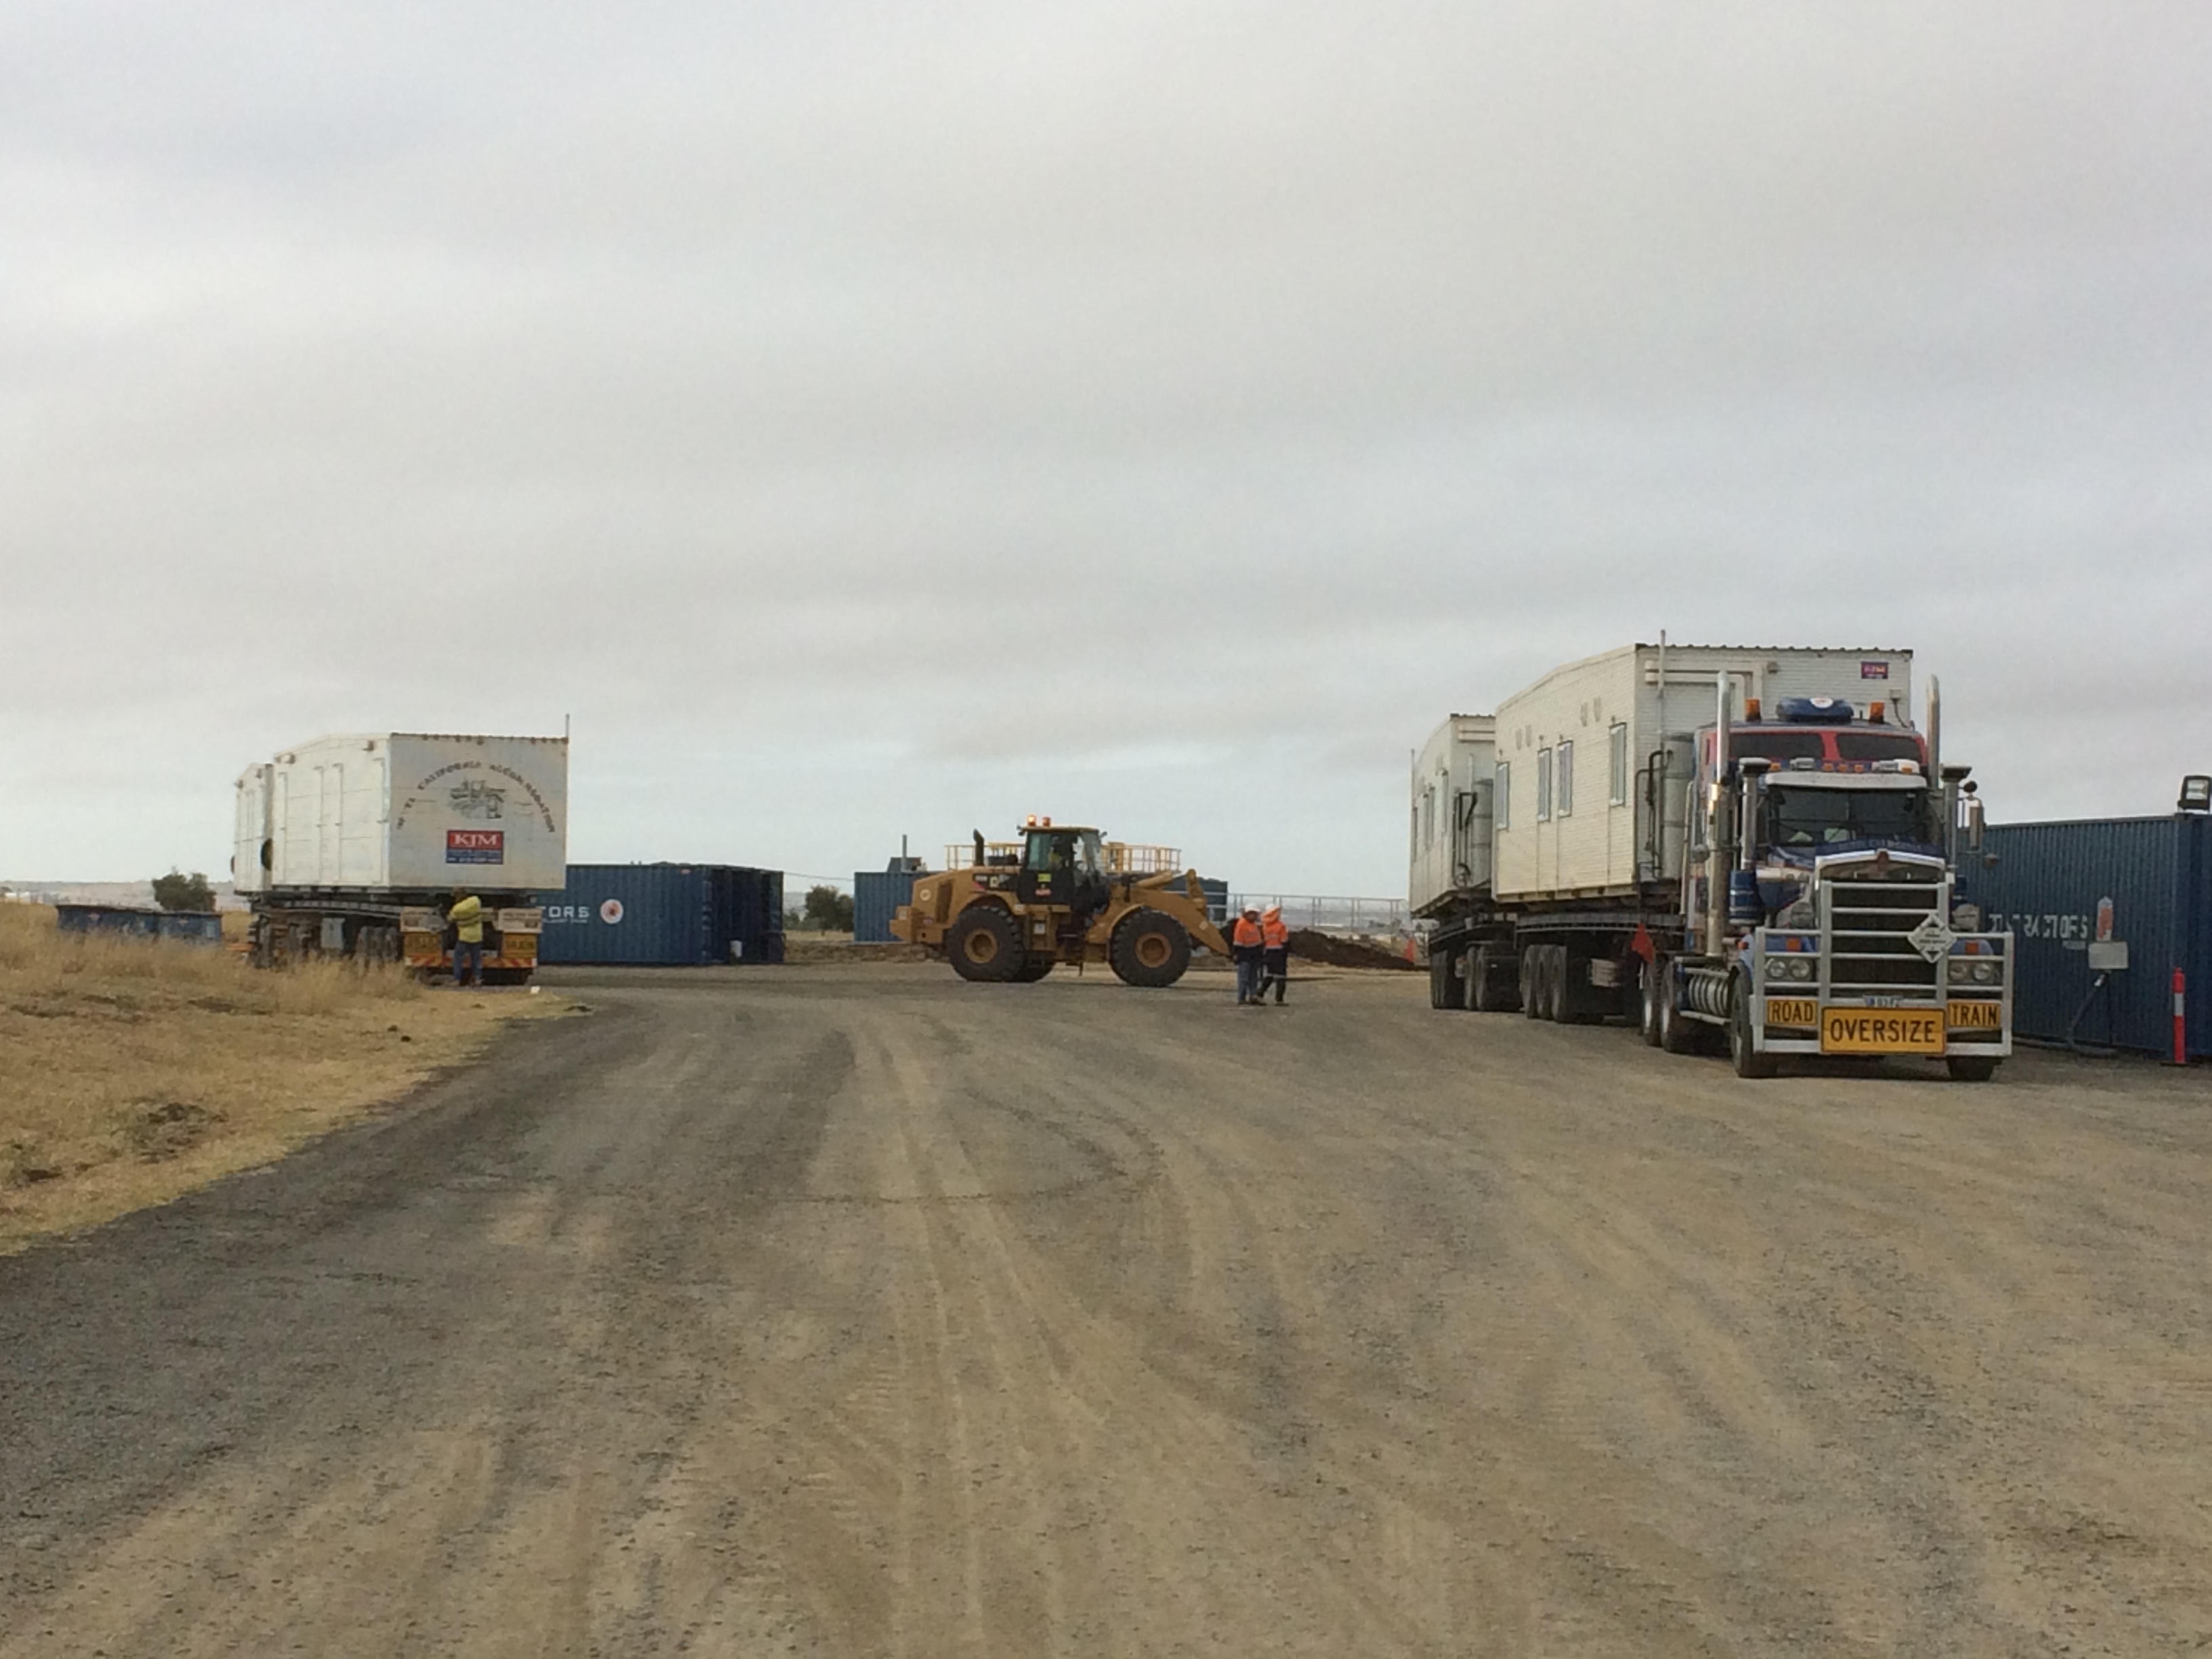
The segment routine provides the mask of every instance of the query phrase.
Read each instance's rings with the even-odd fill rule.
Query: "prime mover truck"
[[[263,966],[320,955],[401,963],[428,973],[451,968],[450,940],[444,915],[458,889],[474,894],[484,908],[484,974],[489,983],[520,983],[536,970],[544,918],[537,894],[565,887],[568,738],[394,732],[321,737],[250,768],[237,780],[234,885],[252,904],[252,958]]]
[[[1957,881],[1961,860],[1978,861],[1982,812],[1966,769],[1942,761],[1939,688],[1930,679],[1924,726],[1913,726],[1909,650],[1668,646],[1663,636],[1558,668],[1486,714],[1452,714],[1417,753],[1412,777],[1409,902],[1429,925],[1431,1001],[1438,1008],[1504,1011],[1565,1023],[1633,1018],[1650,1043],[1680,1054],[1723,1043],[1739,1076],[1771,1076],[1783,1055],[1909,1054],[1941,1058],[1959,1080],[1986,1080],[2012,1047],[2013,936],[1986,930]]]

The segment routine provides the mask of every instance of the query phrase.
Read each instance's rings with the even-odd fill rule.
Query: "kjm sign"
[[[476,829],[453,829],[447,831],[446,861],[449,864],[503,864],[504,830]]]

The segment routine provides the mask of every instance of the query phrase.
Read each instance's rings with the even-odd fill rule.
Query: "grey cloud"
[[[576,714],[580,856],[725,856],[832,869],[1031,809],[1099,817],[1260,885],[1391,890],[1401,880],[1403,754],[1448,708],[1486,707],[1553,663],[1638,636],[1905,642],[1946,679],[1954,748],[1977,760],[1998,815],[2163,809],[2179,767],[2212,762],[2212,707],[2196,640],[2209,592],[2212,49],[2196,4],[1510,5],[706,6],[671,2],[617,13],[472,7],[12,8],[0,51],[0,543],[15,649],[0,672],[0,869],[103,876],[221,856],[229,778],[248,758],[325,727],[550,728]]]

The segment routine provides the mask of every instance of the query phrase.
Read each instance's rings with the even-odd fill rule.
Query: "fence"
[[[1401,897],[1380,897],[1237,893],[1231,896],[1230,908],[1280,907],[1285,921],[1292,927],[1326,932],[1376,935],[1403,935],[1411,932],[1413,925],[1407,899]]]

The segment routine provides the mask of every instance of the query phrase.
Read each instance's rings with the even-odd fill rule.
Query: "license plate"
[[[1951,1028],[1958,1030],[1997,1030],[2002,1029],[2002,1006],[1995,1000],[1954,1000],[1948,1005],[1948,1024]]]
[[[1851,1054],[1942,1054],[1945,1046],[1944,1025],[1941,1010],[1881,1010],[1851,1007],[1830,1007],[1825,1011],[1820,1029],[1822,1052]]]
[[[1771,1026],[1810,1027],[1815,1024],[1817,1018],[1817,1004],[1813,999],[1769,998],[1766,1002],[1766,1024]]]

